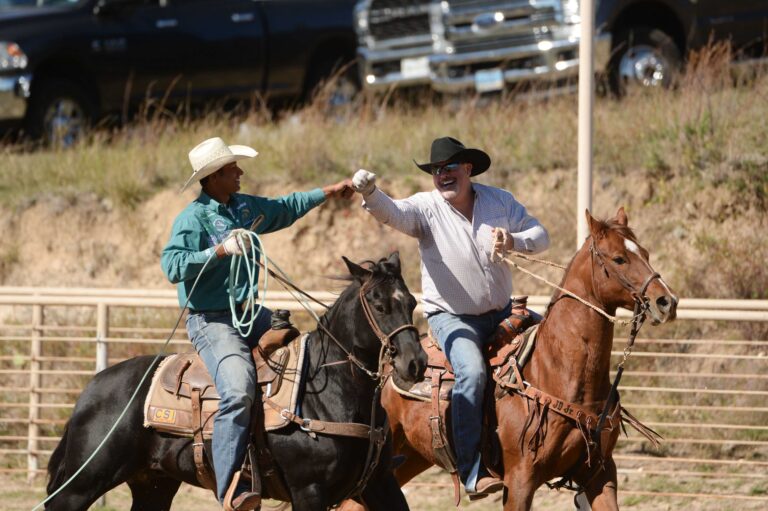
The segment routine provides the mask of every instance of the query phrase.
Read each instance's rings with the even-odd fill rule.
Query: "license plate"
[[[429,76],[429,62],[428,57],[411,58],[406,58],[401,60],[401,73],[403,78],[420,78]]]
[[[488,70],[480,70],[475,73],[475,87],[478,92],[486,92],[502,90],[504,86],[504,79],[502,69],[490,69]]]

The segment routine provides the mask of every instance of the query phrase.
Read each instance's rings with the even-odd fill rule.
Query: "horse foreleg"
[[[392,474],[389,473],[368,483],[362,494],[362,498],[365,503],[366,508],[370,511],[408,511],[409,507],[398,482]]]
[[[595,474],[591,471],[579,475],[573,479],[585,488],[586,497],[593,511],[618,511],[617,482],[617,476],[615,463],[610,456],[605,461],[604,466],[604,470],[600,470]]]
[[[504,511],[527,511],[531,509],[534,495],[536,488],[533,482],[528,475],[532,473],[529,468],[528,470],[506,471],[504,478],[504,482],[505,486],[502,500]]]
[[[404,456],[405,460],[394,470],[394,475],[398,483],[401,487],[419,474],[423,472],[433,465],[430,461],[426,460],[416,449],[409,445],[404,445],[397,454]]]
[[[148,477],[142,476],[129,480],[127,483],[131,491],[133,500],[131,511],[169,511],[174,497],[180,486],[180,481],[174,479],[162,477]]]

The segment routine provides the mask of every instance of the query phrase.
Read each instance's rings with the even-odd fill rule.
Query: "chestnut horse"
[[[517,393],[508,391],[496,401],[497,431],[503,466],[490,467],[502,475],[504,481],[503,510],[508,511],[529,510],[536,490],[545,482],[564,476],[583,488],[593,510],[618,510],[616,466],[611,455],[619,434],[618,424],[600,434],[599,453],[592,447],[588,464],[587,428],[578,426],[576,421],[546,409]],[[614,322],[561,291],[556,291],[537,333],[536,346],[530,360],[521,372],[524,381],[545,394],[589,411],[597,416],[607,404],[611,383],[609,376],[614,330]],[[654,324],[670,321],[676,317],[677,297],[650,265],[647,250],[640,246],[633,232],[627,225],[627,217],[622,207],[612,220],[597,221],[586,211],[590,236],[571,261],[560,286],[613,316],[618,307],[633,309],[638,302]],[[401,486],[437,462],[432,449],[432,436],[429,420],[432,411],[430,403],[405,398],[387,384],[382,395],[382,403],[387,411],[392,429],[395,453],[406,458],[394,473]],[[357,505],[348,501],[343,509],[352,509]]]

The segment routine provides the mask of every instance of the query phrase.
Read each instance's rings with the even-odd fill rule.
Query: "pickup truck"
[[[169,107],[224,99],[245,102],[257,97],[277,101],[292,101],[306,98],[320,82],[355,58],[356,41],[353,26],[354,0],[0,0],[0,120],[21,122],[29,135],[70,145],[88,125],[106,117],[124,120],[141,105]],[[354,93],[355,83],[344,83],[339,93]]]
[[[428,82],[436,90],[448,93],[467,91],[490,92],[525,83],[573,84],[578,71],[578,50],[581,20],[578,0],[360,0],[355,8],[355,26],[358,36],[358,59],[362,85],[371,90]],[[612,89],[619,94],[629,82],[647,86],[670,86],[689,51],[702,48],[710,42],[730,41],[739,61],[764,58],[768,31],[768,1],[758,0],[596,0],[595,70],[608,78]]]

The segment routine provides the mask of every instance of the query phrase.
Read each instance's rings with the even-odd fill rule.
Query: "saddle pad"
[[[201,389],[201,401],[203,432],[204,439],[211,438],[214,424],[213,417],[218,412],[219,396],[211,379],[196,353],[173,354],[163,360],[154,373],[151,385],[144,404],[144,427],[156,429],[161,432],[182,436],[192,437],[198,425],[192,411],[191,387]],[[307,339],[306,335],[275,351],[269,358],[276,361],[273,367],[283,367],[281,376],[262,385],[262,394],[290,411],[296,411]],[[277,430],[290,422],[268,406],[264,404],[265,430]],[[193,379],[194,385],[187,383],[188,375]],[[199,366],[203,366],[203,372],[199,371]]]

